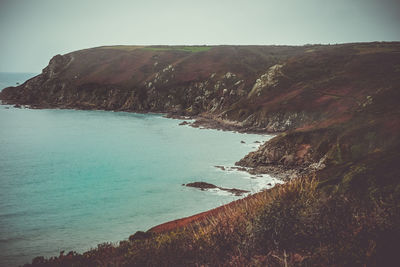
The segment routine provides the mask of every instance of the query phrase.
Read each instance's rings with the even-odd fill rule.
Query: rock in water
[[[194,183],[190,183],[186,184],[187,187],[191,187],[198,188],[202,190],[209,189],[217,188],[218,187],[214,185],[209,183],[203,182],[192,182]]]
[[[246,193],[250,193],[248,192],[250,191],[233,188],[227,188],[219,187],[215,185],[209,183],[203,182],[192,182],[194,183],[190,183],[186,184],[187,187],[191,187],[198,188],[202,190],[211,189],[216,189],[214,188],[224,191],[229,192],[235,195],[236,196],[240,196]]]
[[[225,169],[225,167],[223,166],[215,165],[217,166],[213,166],[224,171]]]

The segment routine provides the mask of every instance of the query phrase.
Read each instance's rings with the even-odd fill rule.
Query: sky
[[[219,45],[223,44],[240,45],[299,45],[320,43],[325,44],[378,41],[400,41],[400,0],[228,0],[129,0],[0,0],[0,72],[30,72],[39,73],[48,63],[51,57],[57,54],[63,54],[81,49],[106,45]]]

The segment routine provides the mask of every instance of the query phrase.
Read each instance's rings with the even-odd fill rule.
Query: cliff
[[[98,109],[140,112],[162,112],[171,115],[197,116],[198,123],[232,130],[283,133],[240,161],[239,165],[255,168],[255,172],[285,173],[281,178],[288,178],[323,169],[324,167],[357,160],[373,153],[380,153],[398,146],[400,124],[398,118],[398,106],[400,78],[400,43],[356,43],[339,45],[281,46],[156,46],[147,47],[131,46],[112,46],[87,49],[53,57],[42,73],[19,86],[4,89],[0,94],[0,99],[5,103],[29,105],[34,108],[59,108]]]
[[[398,159],[400,152],[400,42],[382,43],[377,42],[334,45],[286,46],[207,46],[187,47],[153,46],[149,47],[127,46],[98,47],[55,56],[41,74],[16,87],[5,88],[0,94],[3,103],[26,105],[36,108],[64,108],[116,110],[138,112],[161,112],[173,116],[193,116],[198,121],[194,124],[245,132],[278,133],[276,137],[238,161],[238,165],[252,168],[252,172],[271,173],[286,179],[301,177],[307,182],[295,182],[245,200],[227,211],[216,210],[210,213],[210,219],[204,214],[168,224],[168,231],[176,225],[180,227],[187,225],[193,228],[188,233],[186,228],[169,234],[154,236],[151,232],[143,236],[147,243],[133,239],[117,247],[105,246],[81,255],[72,255],[49,261],[38,259],[38,264],[45,263],[51,265],[58,261],[62,264],[68,261],[95,264],[101,259],[106,263],[121,263],[120,258],[129,259],[127,264],[148,265],[148,253],[158,253],[176,265],[190,265],[196,263],[229,265],[240,257],[240,253],[247,253],[254,264],[258,261],[274,265],[271,252],[286,260],[286,252],[291,251],[290,259],[296,262],[297,257],[313,257],[315,251],[319,250],[323,258],[313,258],[312,264],[340,265],[364,263],[371,259],[378,261],[380,253],[375,246],[390,246],[385,235],[400,236],[398,210],[400,195]],[[319,248],[312,249],[309,243],[293,239],[298,235],[307,238],[312,236],[311,228],[322,236],[315,236],[315,242],[324,236]],[[252,235],[273,234],[273,242],[266,237],[261,246]],[[246,252],[233,249],[238,241],[254,249]],[[204,229],[223,239],[227,247],[219,247],[216,237],[207,234]],[[213,259],[203,257],[205,246],[209,254],[217,253]],[[337,228],[329,222],[337,218],[341,226]],[[266,245],[270,252],[266,255],[256,249],[266,249]],[[181,261],[173,256],[186,252]],[[348,255],[343,257],[343,250],[348,244]],[[336,240],[337,233],[342,233],[343,240]],[[322,260],[333,256],[333,263]],[[297,228],[288,227],[292,219]],[[354,251],[360,252],[355,263]],[[350,243],[358,237],[361,243]],[[228,220],[238,222],[231,227]],[[313,218],[317,223],[313,224],[308,218]],[[268,225],[276,225],[275,229],[270,229]],[[295,212],[291,207],[299,205]],[[236,238],[234,233],[244,234]],[[221,249],[219,255],[214,247]],[[283,244],[275,248],[274,243]],[[303,191],[308,188],[312,194]],[[286,236],[290,231],[294,236]]]

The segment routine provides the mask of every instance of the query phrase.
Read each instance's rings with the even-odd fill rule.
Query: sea
[[[249,190],[253,193],[271,187],[280,181],[267,175],[260,177],[231,168],[237,161],[273,136],[267,135],[245,134],[234,132],[197,128],[179,125],[183,120],[169,119],[160,114],[142,114],[123,112],[16,108],[10,105],[0,105],[0,266],[17,266],[29,262],[36,256],[58,256],[61,250],[83,252],[105,242],[116,243],[126,239],[137,231],[143,231],[162,223],[208,210],[241,198],[225,191],[217,190],[205,191],[184,186],[183,184],[200,181],[214,184],[221,187]],[[0,73],[0,88],[20,84],[36,74],[28,73]]]

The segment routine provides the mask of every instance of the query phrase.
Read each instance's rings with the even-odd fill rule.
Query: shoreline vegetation
[[[331,45],[281,46],[219,46],[193,51],[171,47],[160,49],[156,47],[128,49],[104,47],[83,50],[53,57],[41,74],[16,87],[5,88],[0,94],[0,98],[4,103],[42,108],[96,109],[138,112],[160,112],[174,118],[196,119],[191,126],[242,132],[275,133],[275,137],[261,145],[236,163],[238,168],[245,168],[255,174],[270,174],[288,182],[210,211],[157,226],[146,232],[137,232],[128,239],[117,244],[106,243],[81,254],[72,252],[47,259],[37,256],[29,266],[395,266],[400,248],[400,169],[397,162],[400,157],[400,112],[398,102],[400,98],[400,42],[375,42]]]
[[[366,262],[372,266],[391,266],[396,248],[386,241],[397,242],[398,236],[391,236],[391,229],[398,227],[399,217],[399,209],[391,209],[396,205],[390,195],[375,202],[360,202],[356,197],[347,195],[336,195],[329,197],[321,197],[316,179],[309,178],[295,179],[287,183],[204,213],[159,225],[146,232],[138,232],[116,245],[109,243],[100,244],[95,248],[82,254],[71,252],[48,259],[41,257],[34,258],[31,266],[103,266],[119,264],[123,266],[192,266],[204,264],[210,266],[222,265],[231,266],[301,266],[318,263],[324,266],[334,265],[338,263],[354,266]]]

